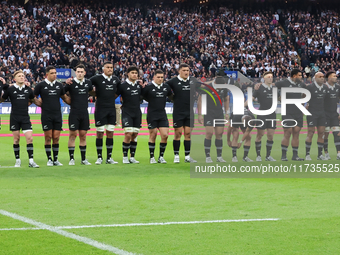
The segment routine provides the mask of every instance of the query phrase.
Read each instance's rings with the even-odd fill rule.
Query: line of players
[[[273,72],[267,72],[263,74],[264,82],[261,84],[256,84],[254,88],[253,99],[257,98],[261,110],[267,110],[271,108],[273,95],[273,85],[279,89],[284,88],[306,88],[311,94],[311,98],[305,106],[312,115],[307,116],[308,134],[305,142],[306,150],[305,160],[312,160],[310,153],[310,149],[312,144],[312,140],[316,127],[318,136],[317,142],[318,148],[318,160],[327,160],[331,159],[328,152],[328,142],[329,132],[332,131],[337,153],[337,160],[340,160],[340,138],[339,115],[337,111],[337,105],[339,101],[340,93],[340,86],[336,84],[337,78],[335,71],[330,71],[325,75],[320,72],[316,73],[311,84],[307,86],[302,82],[302,73],[297,69],[293,69],[289,78],[273,84]],[[260,119],[263,124],[261,127],[257,126],[257,133],[255,143],[256,152],[257,154],[256,161],[262,161],[261,152],[261,141],[266,129],[267,131],[266,154],[265,161],[276,161],[271,155],[271,150],[273,146],[273,138],[276,127],[276,121],[266,121],[266,119],[276,119],[276,112],[266,116],[259,116],[256,122],[254,116],[249,110],[245,108],[244,115],[226,115],[225,118],[231,120],[235,123],[245,123],[245,125],[239,124],[229,125],[227,132],[227,140],[228,144],[232,149],[232,162],[238,162],[236,154],[237,150],[244,143],[244,150],[243,161],[248,162],[253,162],[248,156],[251,143],[251,132],[253,128]],[[226,162],[222,157],[222,136],[224,129],[224,124],[218,124],[213,127],[213,119],[219,119],[224,118],[222,108],[213,103],[216,99],[207,98],[208,111],[203,120],[200,109],[200,107],[198,107],[198,119],[200,123],[204,123],[206,134],[204,145],[207,163],[213,162],[210,156],[211,140],[215,131],[215,142],[217,154],[217,162]],[[282,155],[281,160],[288,161],[287,155],[290,139],[293,152],[292,160],[301,161],[305,159],[298,157],[299,137],[300,132],[303,125],[303,114],[297,106],[288,104],[286,110],[287,114],[282,116],[282,120],[285,120],[285,125],[295,127],[283,127],[284,131],[284,135],[281,144]],[[227,90],[221,89],[216,91],[224,101],[225,112],[228,112],[228,97]],[[287,93],[286,99],[300,99],[306,96],[301,93]],[[223,80],[216,79],[216,83],[231,83],[221,78]],[[239,136],[239,128],[243,133],[240,143],[238,142]],[[197,106],[201,106],[201,97],[199,97]],[[322,154],[324,149],[325,155]]]
[[[58,159],[60,134],[62,129],[62,120],[60,98],[70,105],[69,124],[69,136],[68,147],[70,159],[69,165],[75,165],[74,153],[76,136],[79,135],[79,147],[81,154],[81,165],[92,165],[86,158],[86,136],[90,126],[88,110],[88,95],[96,96],[95,119],[97,160],[95,164],[99,165],[103,163],[103,137],[106,130],[106,147],[107,153],[106,164],[118,164],[112,159],[113,137],[116,121],[115,98],[121,95],[123,101],[122,108],[122,125],[125,135],[122,147],[124,164],[135,164],[140,162],[135,159],[138,133],[141,127],[141,121],[142,115],[140,105],[142,98],[149,102],[147,118],[149,133],[149,141],[150,163],[167,163],[164,158],[169,131],[169,122],[165,111],[165,107],[167,99],[173,100],[174,105],[173,118],[173,123],[175,134],[173,142],[174,154],[174,163],[180,163],[179,153],[181,136],[184,135],[185,162],[198,162],[190,157],[191,137],[191,127],[194,121],[190,117],[193,112],[193,105],[190,99],[190,88],[194,86],[193,78],[189,76],[190,70],[188,64],[181,64],[178,69],[179,75],[164,83],[164,73],[160,70],[156,71],[153,80],[150,84],[142,84],[138,77],[139,69],[135,66],[130,66],[127,71],[128,78],[122,83],[113,73],[113,63],[105,62],[102,67],[103,73],[94,76],[89,79],[84,78],[86,73],[84,65],[79,65],[75,68],[76,78],[66,80],[67,85],[64,87],[62,83],[58,82],[56,68],[52,66],[46,67],[46,78],[32,90],[27,83],[23,71],[16,71],[13,76],[15,82],[13,86],[6,85],[4,78],[0,78],[0,96],[4,90],[2,101],[10,98],[12,109],[10,117],[10,129],[13,133],[14,141],[13,147],[16,159],[15,167],[21,167],[19,140],[20,140],[20,128],[25,135],[27,143],[27,150],[29,157],[29,167],[40,167],[33,160],[33,150],[32,127],[28,113],[28,106],[33,103],[42,108],[41,120],[45,141],[45,151],[48,159],[47,166],[62,166]],[[161,137],[158,160],[154,158],[155,144],[158,129]],[[130,158],[127,157],[130,150]]]

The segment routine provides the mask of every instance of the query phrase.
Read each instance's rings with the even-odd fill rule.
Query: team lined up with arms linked
[[[39,167],[33,160],[33,150],[32,127],[28,113],[28,106],[33,103],[42,108],[41,121],[45,139],[45,150],[47,158],[47,166],[62,166],[58,159],[60,133],[62,129],[62,120],[60,98],[70,105],[68,150],[70,158],[69,165],[75,165],[74,151],[76,138],[79,133],[79,147],[81,154],[81,165],[92,165],[86,158],[86,136],[90,126],[88,110],[88,95],[96,96],[95,119],[96,133],[97,165],[103,164],[103,138],[106,131],[106,164],[118,164],[113,158],[114,128],[120,122],[116,118],[115,99],[120,95],[122,99],[122,125],[125,134],[122,146],[124,164],[139,163],[135,158],[138,134],[141,127],[142,119],[140,104],[144,98],[148,103],[147,121],[149,132],[149,142],[150,164],[166,163],[164,156],[169,133],[169,123],[165,110],[167,100],[173,101],[173,124],[175,132],[173,143],[174,163],[180,163],[179,153],[181,136],[184,135],[185,162],[198,162],[190,157],[191,139],[191,132],[194,125],[194,99],[197,95],[198,122],[205,125],[204,149],[207,163],[213,163],[210,153],[212,137],[214,133],[217,156],[217,162],[227,162],[222,158],[224,124],[213,125],[214,119],[229,119],[236,123],[243,122],[247,125],[229,125],[227,132],[228,146],[232,148],[232,161],[237,162],[237,150],[244,143],[244,152],[243,161],[248,162],[252,161],[248,156],[251,144],[251,131],[256,126],[257,132],[255,143],[257,156],[256,161],[262,161],[261,152],[261,139],[267,129],[266,161],[277,161],[270,155],[277,121],[264,121],[268,119],[276,119],[276,113],[266,116],[258,116],[258,120],[262,120],[264,125],[249,124],[256,118],[247,108],[243,115],[228,114],[229,104],[229,94],[227,89],[216,89],[217,94],[222,100],[221,105],[216,104],[216,98],[207,97],[208,113],[203,117],[201,113],[202,95],[208,91],[200,88],[204,86],[194,78],[189,76],[190,70],[188,64],[181,64],[178,69],[179,75],[164,82],[164,72],[157,70],[150,84],[142,83],[138,78],[138,67],[130,66],[127,71],[127,79],[122,83],[113,73],[113,63],[107,62],[102,66],[103,73],[94,76],[85,80],[85,66],[80,64],[75,68],[76,78],[66,80],[66,86],[57,81],[56,67],[51,66],[47,67],[45,80],[37,85],[33,91],[25,80],[25,74],[20,70],[14,73],[15,84],[11,86],[6,85],[5,80],[0,77],[0,87],[3,101],[9,98],[12,104],[12,110],[10,118],[10,129],[13,133],[13,147],[16,159],[15,167],[21,167],[19,140],[21,128],[26,137],[29,167]],[[263,84],[256,84],[253,99],[257,98],[261,110],[271,109],[274,85],[279,89],[286,87],[299,87],[308,89],[312,97],[306,106],[313,115],[307,116],[308,130],[306,142],[306,160],[311,160],[310,154],[311,142],[316,126],[318,134],[318,160],[330,159],[328,151],[328,133],[332,131],[337,152],[337,159],[340,159],[340,132],[337,105],[340,94],[340,87],[336,83],[336,72],[328,72],[324,83],[324,73],[316,73],[312,84],[307,86],[303,84],[301,71],[293,69],[290,77],[273,85],[273,73],[267,71],[263,76]],[[299,134],[303,124],[303,113],[294,105],[288,105],[286,115],[282,115],[282,120],[295,120],[296,125],[292,127],[284,127],[284,136],[281,143],[282,155],[281,160],[286,162],[290,136],[293,153],[292,160],[303,161],[298,155]],[[215,83],[226,84],[233,84],[233,79],[219,77],[210,85],[214,88]],[[155,158],[155,142],[159,130],[161,138],[158,161]],[[305,97],[300,93],[288,93],[287,98],[292,99]],[[239,143],[239,128],[244,133]],[[325,150],[325,156],[321,153]]]

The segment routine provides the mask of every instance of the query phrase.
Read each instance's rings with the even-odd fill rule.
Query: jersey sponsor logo
[[[13,126],[12,124],[11,129],[16,129],[14,124]]]
[[[138,93],[139,95],[138,90],[131,90],[131,95],[138,95]]]
[[[113,85],[108,85],[107,83],[106,88],[106,90],[113,90]]]
[[[17,97],[18,101],[19,100],[25,99],[25,95],[23,94],[18,94]]]
[[[49,90],[49,95],[57,95],[57,90]]]
[[[80,94],[86,94],[86,89],[79,89],[78,92]]]
[[[182,85],[182,90],[190,90],[190,86],[188,85],[184,85],[183,87]]]
[[[70,127],[71,128],[75,128],[75,124],[71,124]]]
[[[163,92],[156,92],[156,97],[164,97]]]

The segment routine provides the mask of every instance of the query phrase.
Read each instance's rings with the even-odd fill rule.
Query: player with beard
[[[326,124],[324,140],[324,145],[325,157],[327,160],[331,160],[328,150],[328,142],[329,132],[332,131],[334,139],[334,143],[336,147],[337,155],[337,160],[340,160],[340,134],[339,119],[339,115],[337,111],[337,105],[339,101],[340,93],[340,87],[337,83],[336,85],[337,79],[336,73],[333,71],[329,71],[326,75],[326,81],[327,79],[326,85],[328,88],[328,93],[325,99],[325,105],[324,105],[326,120]]]
[[[288,120],[284,122],[286,126],[295,126],[293,127],[284,127],[284,135],[281,144],[282,155],[281,160],[284,161],[288,161],[287,156],[287,152],[289,145],[290,139],[292,136],[291,144],[293,152],[292,160],[301,161],[305,160],[298,156],[299,138],[300,131],[303,126],[303,114],[300,109],[296,106],[288,103],[286,110],[286,115],[282,115],[282,120]],[[274,85],[279,89],[286,88],[305,88],[306,86],[302,82],[302,72],[298,69],[293,69],[291,72],[290,77],[284,80],[278,82]],[[301,93],[287,93],[287,99],[300,99],[305,96]],[[296,121],[287,121],[290,119]]]
[[[327,160],[322,154],[323,149],[324,145],[324,134],[326,122],[325,109],[324,107],[325,103],[325,99],[328,93],[328,87],[324,83],[324,74],[321,72],[317,72],[313,79],[313,83],[305,87],[310,91],[311,95],[311,99],[308,103],[308,110],[312,115],[307,116],[307,120],[308,130],[307,137],[305,142],[306,148],[306,156],[305,160],[312,160],[310,156],[310,150],[313,136],[315,132],[315,126],[317,129],[318,137],[317,141],[318,149],[318,155],[317,160]]]
[[[10,117],[10,130],[12,131],[14,143],[13,144],[13,148],[16,160],[15,167],[21,167],[20,152],[20,129],[22,129],[26,139],[27,147],[27,151],[29,159],[29,167],[38,168],[39,166],[34,162],[33,157],[33,143],[32,126],[28,112],[28,106],[34,102],[34,95],[32,89],[28,86],[24,86],[29,84],[25,83],[25,73],[21,70],[17,70],[13,75],[13,79],[15,80],[15,84],[7,89],[2,97],[2,102],[9,98],[11,102],[12,106]]]

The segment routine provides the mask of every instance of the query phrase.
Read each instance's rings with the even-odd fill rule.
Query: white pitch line
[[[47,230],[58,234],[62,236],[70,238],[78,241],[92,246],[102,250],[106,250],[116,254],[119,255],[133,255],[135,254],[120,249],[97,241],[92,239],[74,234],[46,224],[15,214],[4,210],[0,210],[0,214],[32,225],[37,227],[41,229]]]
[[[134,223],[120,224],[100,225],[93,225],[73,226],[60,226],[54,228],[61,229],[72,229],[91,228],[112,227],[123,227],[142,226],[146,226],[167,225],[174,225],[189,224],[193,224],[214,223],[218,223],[239,222],[245,222],[266,221],[276,221],[281,220],[278,218],[266,218],[262,219],[237,219],[231,220],[233,219],[227,220],[221,220],[201,221],[196,221],[176,222],[170,222],[150,223]]]
[[[16,230],[14,231],[27,230],[43,230],[40,228],[35,228],[31,227],[33,228],[0,228],[0,231],[9,231]]]

